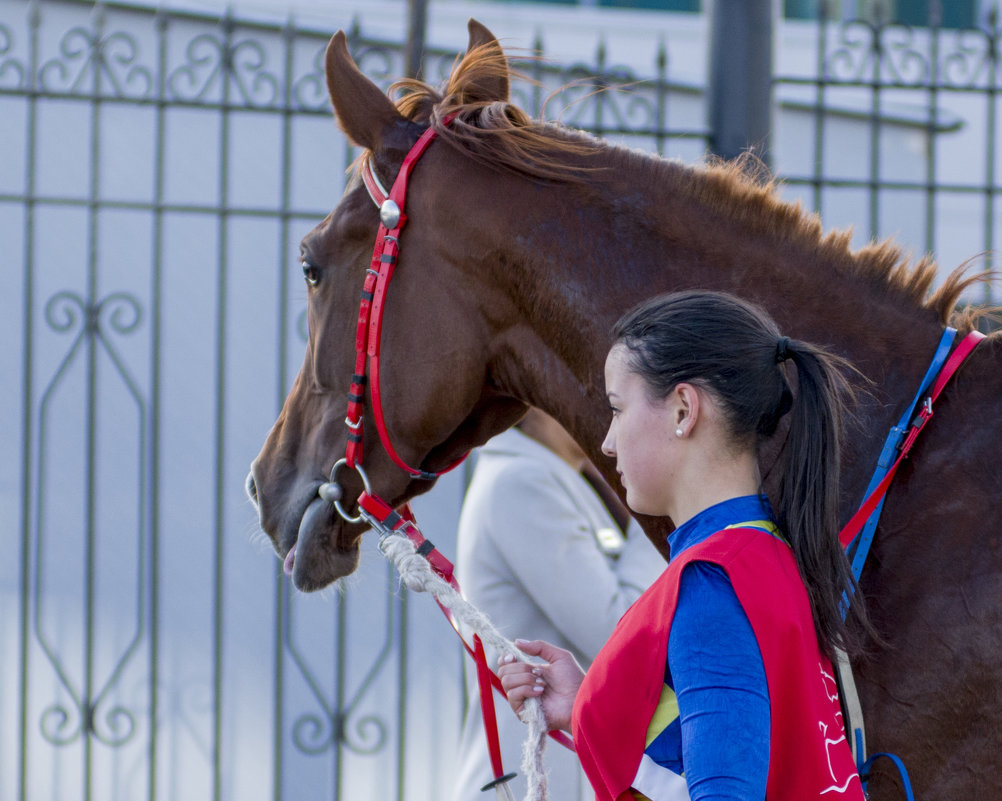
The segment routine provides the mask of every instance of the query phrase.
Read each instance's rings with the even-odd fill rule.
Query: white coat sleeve
[[[621,583],[634,591],[637,597],[653,583],[666,567],[665,559],[650,540],[637,521],[631,518],[627,532],[627,541],[617,561],[615,569]]]
[[[606,640],[620,617],[646,587],[645,575],[653,570],[652,581],[664,566],[664,561],[654,548],[640,531],[627,544],[630,555],[624,562],[628,575],[619,576],[617,566],[599,548],[590,521],[573,495],[579,488],[565,486],[546,468],[520,460],[497,476],[486,511],[490,516],[490,528],[496,549],[523,590],[576,650],[592,660]],[[594,491],[581,479],[588,492]]]

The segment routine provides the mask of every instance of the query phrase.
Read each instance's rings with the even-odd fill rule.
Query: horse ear
[[[387,127],[404,120],[388,97],[358,69],[349,52],[344,31],[338,31],[329,42],[325,56],[326,79],[329,93],[335,113],[341,127],[354,144],[377,151]]]
[[[495,68],[486,70],[473,81],[464,91],[465,100],[475,102],[507,102],[509,98],[509,76],[507,60],[497,39],[488,28],[471,17],[468,22],[469,41],[467,51],[467,55],[479,47],[486,52],[486,61],[490,61]]]

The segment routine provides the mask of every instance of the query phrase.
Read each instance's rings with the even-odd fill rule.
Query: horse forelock
[[[612,143],[558,123],[537,120],[507,100],[485,97],[484,87],[506,82],[512,73],[508,58],[495,43],[474,48],[454,64],[451,74],[440,90],[418,80],[406,79],[395,83],[390,91],[401,93],[395,103],[400,114],[415,122],[434,126],[441,140],[490,168],[523,175],[532,179],[562,182],[572,186],[626,173],[635,175],[655,192],[673,194],[739,223],[742,231],[758,232],[801,250],[816,253],[819,259],[845,275],[854,276],[877,292],[887,293],[935,314],[943,324],[951,323],[963,332],[972,328],[979,312],[957,308],[964,290],[985,278],[984,274],[968,274],[969,263],[954,269],[934,291],[938,265],[927,255],[913,263],[901,247],[890,240],[875,242],[853,251],[851,230],[824,231],[819,215],[806,211],[800,203],[780,198],[775,179],[763,163],[750,155],[729,161],[714,160],[697,167]]]
[[[536,120],[518,106],[492,92],[499,85],[507,86],[511,77],[529,78],[512,70],[510,60],[494,42],[474,48],[456,62],[446,82],[439,89],[417,79],[402,79],[391,85],[389,91],[400,114],[415,123],[434,126],[440,140],[493,169],[511,172],[534,179],[581,183],[597,167],[582,162],[580,158],[594,154],[598,140],[588,134],[553,123]],[[567,157],[579,157],[573,161]]]

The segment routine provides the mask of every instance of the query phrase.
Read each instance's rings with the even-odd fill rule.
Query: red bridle
[[[380,222],[377,232],[371,261],[363,283],[356,327],[354,371],[349,389],[345,423],[348,429],[345,456],[333,465],[328,483],[321,486],[320,495],[333,503],[342,518],[351,523],[384,521],[393,508],[372,494],[368,477],[362,466],[364,427],[363,415],[365,388],[368,383],[373,416],[382,448],[394,463],[413,478],[432,480],[456,467],[466,458],[465,454],[440,471],[432,472],[410,466],[400,456],[391,443],[384,418],[380,379],[381,333],[387,295],[400,251],[400,233],[407,220],[404,210],[408,181],[414,166],[437,135],[434,127],[429,127],[418,139],[405,157],[390,191],[386,191],[372,169],[370,157],[362,160],[360,171],[363,183],[379,210]],[[357,500],[361,514],[351,517],[341,503],[341,490],[335,478],[342,466],[355,470],[363,481],[364,490]],[[448,125],[452,117],[443,120]]]
[[[380,210],[380,224],[377,232],[372,259],[363,286],[356,330],[356,361],[350,389],[346,420],[349,431],[345,457],[347,466],[354,468],[362,462],[363,396],[367,373],[374,419],[383,448],[397,466],[415,478],[431,480],[454,468],[463,461],[465,455],[439,472],[430,472],[409,466],[398,454],[391,444],[386,427],[380,390],[381,331],[387,294],[400,250],[399,235],[406,222],[404,208],[408,179],[413,168],[437,134],[434,128],[428,128],[417,141],[406,156],[388,195],[372,171],[371,159],[365,159],[361,166],[362,181]]]
[[[379,211],[380,220],[371,262],[364,279],[356,328],[356,359],[349,392],[345,423],[348,428],[345,456],[333,465],[329,481],[318,489],[320,496],[333,503],[340,515],[348,522],[368,522],[380,535],[403,534],[409,538],[439,576],[458,591],[453,564],[420,533],[408,504],[397,513],[386,501],[374,494],[363,467],[363,415],[365,387],[368,382],[373,415],[381,444],[392,461],[413,478],[432,480],[458,466],[466,458],[465,454],[440,471],[432,472],[409,466],[391,445],[384,418],[380,385],[381,332],[387,294],[400,252],[399,235],[407,219],[404,211],[408,180],[415,165],[438,134],[431,126],[420,137],[405,157],[391,189],[388,193],[373,171],[370,158],[363,159],[360,168],[361,179]],[[514,775],[503,773],[491,687],[504,695],[500,680],[488,667],[480,638],[474,634],[472,646],[466,642],[451,612],[439,604],[476,664],[486,733],[495,779],[484,788],[497,787],[500,797],[508,792],[504,786]],[[341,503],[342,491],[335,478],[341,466],[356,470],[365,489],[358,498],[359,516],[350,516]],[[551,737],[573,750],[572,742],[560,732],[551,732]],[[453,117],[446,117],[443,122],[448,125]]]

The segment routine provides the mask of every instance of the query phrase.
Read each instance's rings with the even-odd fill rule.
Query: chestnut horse
[[[609,417],[603,384],[603,367],[612,321],[640,300],[658,292],[695,287],[729,291],[764,305],[787,335],[828,345],[850,359],[873,384],[858,403],[858,425],[844,447],[843,518],[859,504],[887,432],[911,400],[968,280],[957,271],[930,295],[936,267],[927,259],[913,265],[889,242],[851,251],[847,232],[824,233],[817,218],[777,198],[773,187],[747,178],[739,164],[693,167],[622,148],[560,126],[534,121],[509,102],[509,64],[491,32],[471,20],[469,50],[440,92],[412,81],[395,104],[357,69],[339,32],[325,54],[327,81],[336,116],[351,141],[366,149],[375,173],[389,186],[414,142],[431,125],[439,133],[411,174],[399,263],[384,307],[381,383],[386,424],[392,444],[406,463],[434,472],[515,422],[530,404],[549,412],[573,434],[612,482],[616,474],[598,449]],[[996,465],[1002,434],[1002,343],[992,335],[977,348],[939,399],[935,416],[892,485],[861,586],[886,645],[856,669],[871,750],[891,751],[905,759],[920,800],[1002,798],[1002,522],[1002,473]],[[309,340],[304,363],[247,482],[262,523],[280,557],[296,547],[292,578],[300,590],[315,590],[355,570],[364,524],[346,523],[316,492],[346,449],[345,396],[353,372],[359,296],[378,224],[378,211],[356,175],[335,210],[304,238],[301,248],[308,287]],[[433,481],[412,477],[393,464],[376,437],[368,391],[364,419],[365,466],[374,493],[395,506],[431,488]],[[358,473],[341,470],[348,510],[363,488]],[[900,798],[891,778],[877,776],[870,786],[874,797]],[[644,520],[645,529],[661,550],[670,521]],[[962,334],[972,327],[969,317],[952,321]]]

